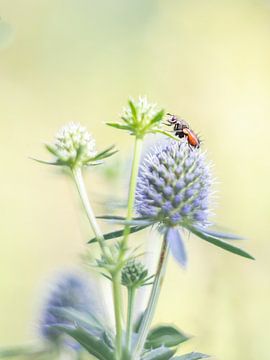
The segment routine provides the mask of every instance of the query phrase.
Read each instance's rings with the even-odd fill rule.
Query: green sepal
[[[153,118],[152,118],[150,122],[145,128],[145,130],[148,129],[146,130],[150,129],[150,133],[151,131],[152,133],[151,127],[157,123],[159,123],[162,119],[164,115],[164,110],[159,111]],[[154,132],[159,129],[157,129],[153,131]]]
[[[133,220],[126,220],[126,218],[119,216],[98,216],[95,218],[102,219],[103,219],[116,224],[128,226],[149,226],[154,224],[153,220],[150,220],[146,218],[140,218],[140,217],[132,219]]]
[[[170,349],[163,346],[158,348],[157,348],[147,352],[141,358],[141,360],[168,360],[172,358],[176,351],[176,349]]]
[[[184,355],[173,357],[172,360],[198,360],[206,358],[209,358],[209,355],[204,354],[196,352],[192,352]]]
[[[163,345],[169,348],[174,347],[188,340],[189,338],[188,336],[173,326],[169,325],[167,325],[161,326],[163,325],[153,328],[149,333],[145,344],[145,348],[149,349],[150,348],[157,348]]]
[[[209,235],[199,230],[193,226],[187,225],[185,225],[186,228],[195,235],[208,242],[216,246],[235,254],[249,259],[255,260],[255,258],[243,250],[228,243],[223,241],[216,237],[211,235]]]
[[[108,240],[118,238],[123,236],[125,230],[124,229],[120,229],[122,230],[119,230],[104,234],[103,236],[105,240]],[[134,226],[130,227],[129,232],[130,234],[133,233],[140,231],[148,227],[150,225],[145,225],[143,226]],[[97,242],[97,238],[95,237],[88,241],[88,245],[89,244]]]
[[[171,138],[176,141],[181,141],[181,139],[177,137],[166,131],[160,129],[156,129],[151,132],[155,133],[159,133],[164,135],[170,138]]]
[[[55,326],[56,329],[60,331],[65,333],[74,339],[88,352],[92,355],[101,360],[114,360],[114,352],[107,346],[103,340],[98,337],[91,334],[83,328],[78,327],[74,329],[67,326]]]
[[[57,149],[53,146],[49,144],[45,144],[46,149],[52,154],[57,157],[59,157],[59,155]]]
[[[66,165],[65,164],[59,161],[53,162],[51,162],[43,160],[37,159],[33,157],[29,157],[29,159],[33,160],[39,163],[47,165],[60,166]]]
[[[88,160],[91,162],[99,161],[109,157],[113,155],[119,151],[117,150],[113,150],[115,149],[115,145],[113,145],[108,148],[98,153],[97,155],[90,159]]]
[[[132,128],[130,126],[126,125],[122,125],[118,123],[106,123],[106,125],[110,126],[117,129],[132,131]]]
[[[213,236],[220,239],[227,240],[244,240],[244,238],[238,235],[237,235],[230,233],[219,232],[218,230],[214,230],[206,228],[205,229],[201,227],[196,226],[195,228],[199,231],[206,234],[206,235]]]
[[[137,111],[136,107],[131,99],[129,99],[128,102],[133,118],[135,121],[136,124],[138,122]]]

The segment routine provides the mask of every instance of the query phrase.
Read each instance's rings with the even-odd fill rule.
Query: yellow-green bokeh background
[[[255,263],[221,251],[195,238],[188,241],[190,263],[185,273],[171,261],[165,286],[160,300],[156,321],[173,322],[196,337],[184,349],[188,351],[193,349],[212,354],[221,360],[269,360],[270,286],[269,200],[270,64],[270,2],[266,0],[106,0],[0,0],[0,17],[12,26],[12,35],[0,48],[0,116],[1,176],[0,199],[1,206],[0,227],[0,345],[20,344],[32,340],[36,325],[35,317],[41,283],[56,269],[78,263],[78,254],[83,252],[85,240],[89,234],[87,224],[80,212],[76,194],[69,180],[49,169],[28,160],[28,155],[47,156],[41,143],[50,140],[59,126],[71,120],[80,121],[95,135],[99,149],[114,142],[119,148],[122,159],[131,152],[133,139],[125,134],[106,127],[103,122],[117,119],[122,106],[129,95],[135,96],[144,94],[171,112],[181,115],[190,121],[194,129],[201,132],[208,155],[215,165],[214,172],[219,181],[218,188],[219,192],[216,221],[247,237],[249,241],[240,244],[257,258]],[[87,186],[93,197],[115,192],[115,185],[106,184],[97,170],[87,176]],[[126,185],[121,191],[126,193]]]

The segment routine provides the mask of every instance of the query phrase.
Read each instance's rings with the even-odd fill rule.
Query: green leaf
[[[105,240],[108,240],[121,237],[124,233],[124,229],[120,229],[122,230],[119,230],[104,234],[103,236]],[[148,227],[150,225],[145,225],[143,226],[136,226],[130,227],[129,231],[130,233],[134,233],[142,230]],[[89,244],[97,242],[97,238],[95,237],[88,242]]]
[[[152,128],[150,127],[157,123],[159,123],[162,119],[164,115],[164,110],[159,111],[153,118],[152,118],[150,122],[147,126],[146,128]]]
[[[131,99],[128,102],[133,118],[135,123],[139,122],[138,121],[137,116],[137,111],[136,107]]]
[[[90,159],[90,161],[98,161],[109,157],[113,155],[119,151],[117,150],[112,150],[115,149],[115,146],[113,145],[103,151],[99,152],[96,156]]]
[[[192,352],[181,356],[172,357],[174,358],[171,360],[198,360],[202,359],[207,358],[210,356],[208,355],[196,352]]]
[[[52,154],[57,157],[59,156],[59,155],[56,148],[53,146],[49,144],[45,144],[46,149]]]
[[[157,348],[148,352],[142,356],[142,360],[170,360],[176,351],[165,347],[160,347],[158,348]]]
[[[30,159],[42,164],[57,166],[63,166],[63,163],[59,162],[60,161],[55,162],[51,162],[38,159],[31,157],[29,157]]]
[[[243,250],[230,244],[223,241],[216,237],[207,234],[200,231],[196,228],[195,227],[186,225],[185,227],[194,234],[201,238],[202,239],[214,245],[230,252],[249,259],[255,260],[254,257],[249,254]]]
[[[154,222],[147,219],[141,218],[137,218],[130,220],[123,219],[122,217],[112,216],[101,216],[103,217],[98,216],[97,218],[105,219],[106,220],[113,223],[128,226],[149,226],[153,224],[154,224]]]
[[[183,342],[187,341],[190,338],[176,328],[172,326],[158,326],[152,329],[149,333],[146,341],[145,348],[156,348],[161,346],[172,347],[176,346]]]
[[[177,141],[181,141],[181,139],[177,137],[166,131],[159,129],[157,129],[152,132],[154,133],[159,133],[171,138]]]
[[[74,339],[79,343],[80,343],[82,347],[92,355],[96,356],[98,359],[103,360],[113,360],[114,358],[114,354],[112,350],[98,337],[94,336],[84,329],[79,327],[75,329],[71,329],[70,327],[60,326],[56,326],[55,328],[65,333],[70,336]]]
[[[53,308],[53,313],[65,318],[66,319],[70,321],[71,323],[75,323],[81,327],[89,329],[92,329],[94,334],[103,329],[103,325],[94,314],[88,313],[87,314],[79,311],[72,308],[58,307]]]
[[[234,234],[229,233],[225,233],[217,231],[218,230],[205,229],[201,227],[196,226],[195,229],[207,235],[215,237],[220,239],[229,240],[243,240],[244,238]]]
[[[124,125],[117,123],[106,123],[106,125],[113,127],[117,129],[119,129],[131,131],[132,129],[131,130],[130,126],[126,125]]]

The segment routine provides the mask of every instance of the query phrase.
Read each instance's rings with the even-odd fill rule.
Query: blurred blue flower
[[[70,273],[64,273],[58,277],[55,281],[44,305],[44,307],[40,321],[40,328],[42,336],[46,339],[54,343],[61,342],[63,335],[54,327],[58,325],[67,325],[74,326],[74,321],[72,321],[65,311],[75,311],[85,315],[90,314],[93,310],[91,306],[91,295],[88,283],[84,277],[84,276],[74,273],[68,272]],[[79,346],[71,339],[67,339],[65,336],[64,343],[76,349]],[[76,325],[79,325],[76,321]]]

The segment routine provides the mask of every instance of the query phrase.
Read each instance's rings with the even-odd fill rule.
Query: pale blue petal
[[[172,254],[176,260],[182,267],[186,267],[187,261],[187,257],[183,240],[178,229],[173,228],[169,228],[166,234],[166,240]]]

